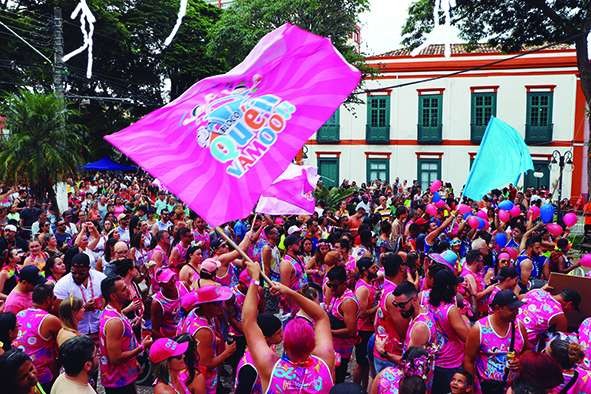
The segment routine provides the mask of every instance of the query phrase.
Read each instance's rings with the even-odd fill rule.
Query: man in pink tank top
[[[35,286],[32,297],[33,301],[33,307],[20,311],[17,315],[17,320],[19,331],[13,346],[22,350],[30,357],[37,370],[37,375],[39,382],[43,387],[46,392],[50,392],[52,383],[57,376],[58,368],[56,360],[58,350],[56,340],[57,334],[61,328],[61,323],[59,319],[50,313],[52,311],[55,299],[53,295],[53,285],[49,284]]]
[[[131,294],[122,277],[108,277],[101,282],[101,292],[107,304],[100,317],[99,329],[100,363],[101,382],[105,388],[106,394],[136,394],[135,382],[139,375],[139,364],[136,358],[151,345],[153,339],[149,336],[145,337],[140,345],[138,345],[130,322],[120,310],[131,301]]]
[[[510,370],[518,372],[519,366],[518,356],[527,349],[527,334],[524,326],[516,320],[518,310],[523,304],[511,290],[504,290],[497,293],[492,301],[493,314],[483,317],[469,331],[465,347],[464,369],[479,377],[483,392],[494,394],[498,389],[506,390]]]
[[[296,234],[286,236],[284,243],[286,250],[286,254],[280,265],[280,282],[284,285],[296,291],[300,290],[308,283],[305,271],[305,266],[302,259],[298,255],[300,247],[300,237]],[[297,311],[297,306],[288,298],[284,297],[281,301],[283,309],[283,313],[290,313],[294,316]]]
[[[151,305],[151,310],[152,332],[153,338],[170,338],[175,335],[180,319],[180,312],[181,295],[178,287],[177,276],[175,272],[169,268],[159,268],[156,274],[156,280],[158,281],[160,289],[153,297],[153,301]]]

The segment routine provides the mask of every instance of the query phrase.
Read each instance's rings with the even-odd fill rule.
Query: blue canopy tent
[[[89,171],[136,171],[137,167],[129,165],[120,164],[113,161],[109,157],[104,157],[96,161],[85,164],[82,168]]]

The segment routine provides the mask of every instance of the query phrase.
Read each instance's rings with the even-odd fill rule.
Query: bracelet
[[[251,279],[250,284],[248,285],[253,285],[253,284],[258,287],[259,285],[260,287],[260,281],[258,280]]]

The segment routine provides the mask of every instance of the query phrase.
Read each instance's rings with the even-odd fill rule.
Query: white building
[[[443,45],[431,45],[415,58],[405,49],[367,58],[367,63],[376,68],[377,73],[365,81],[364,89],[373,91],[359,96],[365,103],[357,105],[343,105],[308,143],[305,163],[316,165],[326,184],[340,183],[343,179],[354,180],[359,184],[377,179],[392,181],[397,177],[408,182],[418,180],[425,186],[437,177],[450,182],[458,190],[463,186],[486,125],[492,114],[514,126],[525,139],[534,160],[535,170],[522,177],[527,186],[538,186],[553,189],[557,183],[559,172],[556,165],[550,166],[553,150],[573,153],[573,168],[565,170],[562,192],[563,197],[580,196],[583,186],[584,167],[585,115],[585,101],[577,73],[575,49],[566,46],[535,52],[514,59],[515,54],[503,54],[487,45],[480,45],[468,52],[466,44],[455,44],[451,58],[443,57]],[[413,85],[414,82],[436,77],[441,78]],[[455,75],[447,74],[482,67]]]

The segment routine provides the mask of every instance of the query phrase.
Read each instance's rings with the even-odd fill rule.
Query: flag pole
[[[256,263],[225,233],[221,227],[217,226],[216,225],[215,229],[221,237],[239,253],[243,258],[251,263]],[[265,280],[270,286],[273,283],[264,272],[264,270],[261,270],[260,274],[263,280]]]

